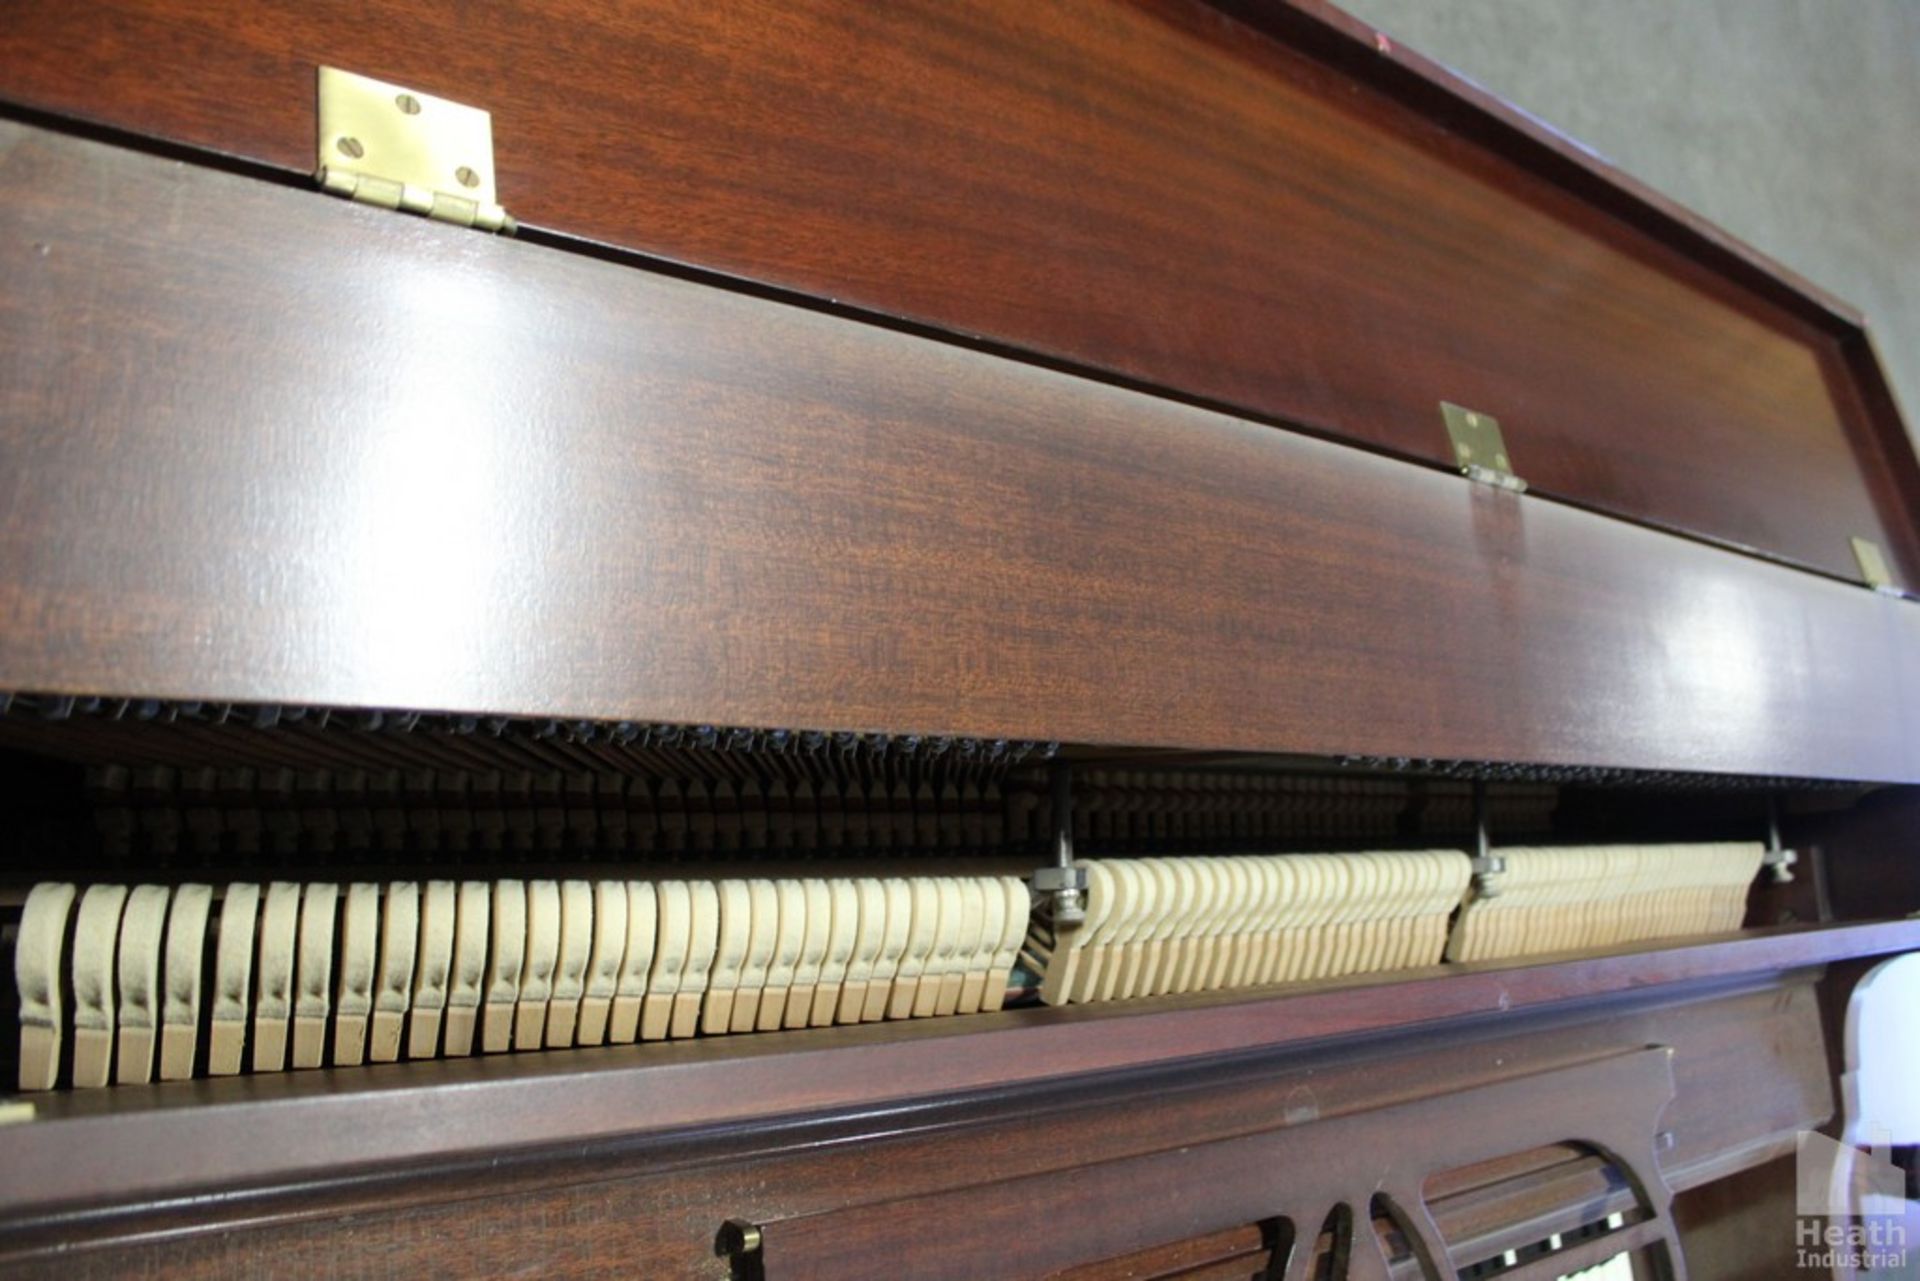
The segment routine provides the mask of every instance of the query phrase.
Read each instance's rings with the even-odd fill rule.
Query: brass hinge
[[[517,224],[496,201],[490,113],[479,109],[324,65],[318,72],[317,178],[323,189],[363,203],[417,213],[440,221],[511,235]]]
[[[1514,472],[1498,421],[1490,415],[1444,401],[1440,405],[1444,422],[1459,470],[1470,479],[1518,493],[1526,492],[1527,484]]]
[[[759,1225],[740,1219],[729,1219],[722,1225],[717,1242],[717,1252],[725,1256],[738,1257],[752,1254],[760,1250],[764,1244],[763,1230]]]
[[[1883,553],[1876,543],[1856,536],[1851,538],[1850,542],[1864,581],[1870,588],[1879,593],[1899,596],[1905,594],[1895,584]]]

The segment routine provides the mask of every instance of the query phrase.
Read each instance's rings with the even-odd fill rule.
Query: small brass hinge
[[[318,71],[318,124],[316,177],[323,189],[363,203],[421,214],[441,221],[512,235],[516,223],[496,201],[490,113],[479,109],[324,65]]]
[[[1876,543],[1856,536],[1851,538],[1850,542],[1863,579],[1867,586],[1880,593],[1899,596],[1905,594],[1895,584],[1883,553]]]
[[[1447,402],[1441,402],[1443,421],[1452,445],[1455,460],[1461,473],[1474,480],[1518,493],[1527,491],[1527,483],[1514,472],[1498,421],[1490,415]]]
[[[759,1251],[763,1244],[763,1233],[761,1227],[746,1220],[731,1219],[722,1224],[715,1252],[721,1255],[738,1257]]]

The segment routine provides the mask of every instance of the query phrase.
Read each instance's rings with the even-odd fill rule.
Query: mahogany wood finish
[[[717,6],[690,0],[510,0],[482,12],[393,0],[340,9],[254,0],[113,0],[78,11],[55,0],[16,0],[0,33],[0,99],[303,172],[313,168],[312,68],[330,62],[491,108],[503,199],[525,222],[987,339],[1449,466],[1436,404],[1446,398],[1501,417],[1519,469],[1540,491],[1855,578],[1849,535],[1881,542],[1906,585],[1920,584],[1920,473],[1855,317],[1719,233],[1323,3],[1233,0],[1242,23],[1197,0],[867,3],[863,0]]]
[[[1487,1259],[1510,1250],[1524,1251],[1555,1234],[1571,1235],[1616,1213],[1630,1218],[1640,1204],[1639,1194],[1610,1158],[1589,1146],[1560,1142],[1521,1152],[1429,1177],[1424,1194],[1442,1235],[1458,1258]],[[1576,1128],[1585,1124],[1578,1110],[1569,1113]]]
[[[170,1184],[138,1191],[105,1175],[57,1207],[8,1193],[0,1199],[0,1263],[12,1274],[192,1276],[236,1272],[270,1257],[277,1268],[506,1274],[531,1267],[553,1275],[727,1276],[713,1243],[727,1218],[766,1221],[928,1196],[989,1181],[1052,1177],[1057,1197],[1071,1197],[1078,1167],[1261,1133],[1281,1122],[1311,1135],[1320,1122],[1414,1099],[1562,1069],[1654,1044],[1672,1045],[1675,1092],[1661,1125],[1674,1135],[1659,1168],[1676,1190],[1773,1156],[1832,1108],[1818,1051],[1809,975],[1754,976],[1742,986],[1670,984],[1607,1002],[1574,1002],[1363,1038],[1313,1039],[1266,1052],[1181,1058],[1178,1037],[1164,1041],[1158,1067],[1001,1086],[782,1117],[783,1095],[769,1090],[753,1123],[634,1133],[630,1117],[572,1075],[529,1076],[511,1098],[433,1087],[416,1073],[407,1090],[416,1124],[477,1146],[463,1156],[378,1162],[374,1144],[398,1111],[378,1107],[379,1089],[308,1077],[307,1088],[343,1096],[330,1123],[339,1151],[324,1150],[295,1106],[237,1106],[250,1086],[269,1104],[274,1078],[112,1092],[116,1122],[47,1121],[0,1131],[0,1169],[33,1168],[62,1179],[61,1159],[89,1164],[107,1149],[135,1163],[166,1148]],[[1465,1170],[1427,1188],[1439,1229],[1455,1251],[1497,1253],[1514,1216],[1487,1217]],[[516,1128],[533,1113],[568,1115],[583,1128],[565,1142],[514,1143]],[[247,1151],[268,1146],[309,1158],[270,1178],[246,1167]],[[890,1066],[868,1054],[842,1056],[835,1070],[873,1084],[889,1079]],[[650,1067],[616,1069],[627,1105],[646,1099],[657,1076]],[[908,1230],[867,1239],[881,1257],[898,1257],[915,1239]],[[1518,1212],[1552,1232],[1554,1196]],[[1132,1204],[1100,1208],[1102,1219],[1131,1216]],[[708,1087],[716,1096],[739,1083],[713,1075]],[[1037,1222],[1058,1211],[1053,1200],[1032,1208]],[[137,1122],[169,1117],[167,1136]],[[527,1071],[527,1055],[494,1065]]]
[[[1320,1116],[1358,1105],[1381,1071],[1347,1080],[1329,1068],[1347,1046],[1398,1035],[1403,1088],[1412,1089],[1450,1063],[1552,1064],[1554,1057],[1655,1042],[1676,1046],[1675,1144],[1662,1161],[1675,1187],[1725,1172],[1832,1111],[1814,996],[1806,983],[1737,992],[1778,972],[1920,946],[1920,921],[1783,932],[1651,952],[1513,967],[1458,966],[1384,982],[1347,981],[1249,997],[1129,1002],[1126,1006],[1020,1010],[960,1020],[651,1045],[640,1051],[575,1052],[373,1066],[347,1074],[297,1073],[40,1096],[38,1123],[0,1131],[0,1205],[13,1217],[66,1203],[173,1202],[210,1184],[267,1188],[297,1185],[327,1170],[467,1163],[496,1151],[566,1149],[627,1135],[721,1132],[800,1114],[900,1116],[917,1100],[1042,1091],[1159,1069],[1194,1089],[1204,1066],[1256,1052],[1306,1054],[1304,1094],[1278,1084],[1264,1106]],[[1211,1131],[1189,1115],[1167,1122],[1169,1143],[1235,1131],[1245,1111],[1228,1108]],[[1138,1115],[1110,1141],[1140,1143],[1160,1132]],[[905,1195],[899,1170],[884,1186]]]
[[[1741,282],[1812,318],[1824,314],[1837,324],[1859,328],[1866,320],[1856,308],[1620,169],[1585,145],[1326,0],[1211,0],[1219,8],[1361,80],[1372,82],[1415,107],[1421,114],[1553,179],[1599,208],[1654,235],[1672,239]]]
[[[1890,780],[1920,779],[1920,711],[1886,690],[1920,688],[1920,610],[1908,603],[1434,471],[928,340],[8,123],[0,128],[0,472],[10,481],[0,532],[0,689],[965,734],[1165,747],[1479,759]]]
[[[1831,912],[1836,918],[1853,920],[1920,914],[1920,793],[1899,789],[1877,793],[1855,807],[1795,824],[1789,838],[1815,848],[1823,864]]]
[[[1057,1173],[980,1183],[922,1198],[903,1198],[758,1224],[766,1281],[888,1281],[910,1260],[910,1275],[930,1281],[972,1281],[984,1259],[994,1258],[997,1276],[1042,1277],[1083,1259],[1121,1255],[1266,1219],[1281,1211],[1296,1225],[1318,1225],[1344,1205],[1348,1224],[1333,1253],[1354,1258],[1346,1277],[1386,1280],[1392,1256],[1373,1224],[1373,1198],[1386,1198],[1385,1211],[1407,1239],[1416,1275],[1439,1281],[1480,1260],[1452,1249],[1428,1209],[1424,1191],[1430,1177],[1451,1168],[1571,1137],[1589,1143],[1618,1163],[1648,1215],[1622,1231],[1599,1259],[1626,1246],[1661,1241],[1678,1253],[1655,1152],[1658,1119],[1672,1095],[1671,1049],[1660,1046],[1370,1109],[1308,1125],[1286,1123],[1236,1138],[1078,1166],[1063,1186]],[[1287,1281],[1305,1281],[1314,1254],[1309,1238],[1281,1261]],[[907,1259],[872,1252],[870,1241],[899,1239]],[[1125,1217],[1094,1212],[1114,1204],[1132,1207]]]
[[[1209,1278],[1232,1278],[1236,1281],[1268,1281],[1280,1243],[1257,1223],[1252,1223],[1146,1250],[1127,1257],[1074,1266],[1055,1272],[1048,1281],[1102,1281],[1117,1276],[1149,1281],[1197,1281]]]
[[[1688,1191],[1676,1197],[1672,1210],[1687,1244],[1692,1281],[1776,1281],[1796,1274],[1819,1276],[1819,1270],[1800,1268],[1795,1230],[1799,1220],[1795,1199],[1795,1160],[1791,1154]]]
[[[1920,782],[1920,608],[1852,587],[1851,534],[1880,541],[1906,586],[1920,585],[1920,472],[1858,315],[1524,117],[1318,0],[755,2],[504,0],[480,10],[375,0],[346,11],[265,0],[15,2],[0,29],[0,109],[0,130],[0,690],[1008,737],[1127,749],[1434,758]],[[1291,1277],[1331,1249],[1325,1207],[1351,1206],[1357,1276],[1407,1278],[1497,1257],[1637,1200],[1652,1218],[1506,1276],[1531,1281],[1667,1235],[1668,1205],[1714,1249],[1730,1179],[1773,1162],[1833,1110],[1830,1021],[1866,958],[1920,946],[1920,921],[1884,921],[1171,1000],[584,1051],[173,1083],[37,1097],[34,1123],[0,1128],[0,1267],[15,1275],[191,1277],[249,1272],[690,1277],[903,1275],[1246,1276],[1292,1247]],[[312,162],[312,66],[327,61],[491,108],[504,198],[536,243],[495,240],[290,189]],[[1762,901],[1762,920],[1834,900],[1848,917],[1896,906],[1914,805],[1904,794],[1790,824],[1834,868],[1833,893]],[[1492,492],[1446,474],[1441,398],[1497,413],[1537,497]],[[76,137],[52,116],[182,145],[126,149]],[[725,1258],[725,1221],[759,1225],[761,1249]],[[1369,1198],[1385,1186],[1397,1213],[1380,1234]]]

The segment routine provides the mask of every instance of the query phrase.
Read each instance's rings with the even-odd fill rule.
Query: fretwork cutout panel
[[[731,1223],[722,1239],[735,1246],[736,1276],[761,1275],[768,1281],[875,1281],[909,1272],[919,1281],[969,1281],[987,1257],[1002,1278],[1108,1275],[1087,1263],[1149,1253],[1178,1257],[1182,1246],[1216,1248],[1234,1274],[1342,1281],[1451,1281],[1465,1269],[1511,1281],[1547,1281],[1629,1251],[1643,1251],[1654,1276],[1684,1280],[1684,1267],[1658,1162],[1659,1119],[1674,1093],[1670,1048],[1650,1048],[1333,1118],[1301,1117],[1254,1134],[1079,1167],[1068,1177],[1032,1176],[791,1218]],[[1507,1234],[1484,1226],[1470,1239],[1448,1239],[1439,1224],[1437,1188],[1471,1182],[1475,1172],[1519,1178],[1534,1159],[1549,1163],[1580,1192],[1554,1250],[1533,1239],[1540,1204],[1514,1215]],[[1604,1194],[1588,1196],[1581,1174],[1597,1176]],[[1126,1216],[1090,1212],[1118,1205],[1132,1207]],[[899,1244],[886,1252],[868,1248],[881,1238]],[[1502,1179],[1485,1179],[1497,1205]]]

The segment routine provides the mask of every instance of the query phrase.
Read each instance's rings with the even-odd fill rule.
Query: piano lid
[[[16,479],[0,534],[0,690],[1000,738],[1102,745],[1893,781],[1920,780],[1920,607],[1846,584],[1379,456],[906,334],[22,126],[2,124],[1,265],[17,285],[0,309],[0,473]],[[133,323],[102,328],[94,291],[103,280]],[[127,202],[166,204],[169,220],[129,220]]]
[[[314,166],[314,63],[363,72],[492,111],[500,198],[527,226],[618,246],[989,341],[1444,467],[1456,463],[1438,408],[1447,400],[1496,417],[1532,490],[1861,582],[1851,538],[1878,544],[1899,584],[1920,586],[1920,473],[1856,314],[1503,104],[1317,0],[1007,3],[800,1],[765,23],[691,0],[510,0],[481,22],[454,6],[375,0],[351,24],[313,5],[210,0],[189,20],[143,0],[90,7],[20,0],[0,34],[0,94],[13,102],[309,174]]]

